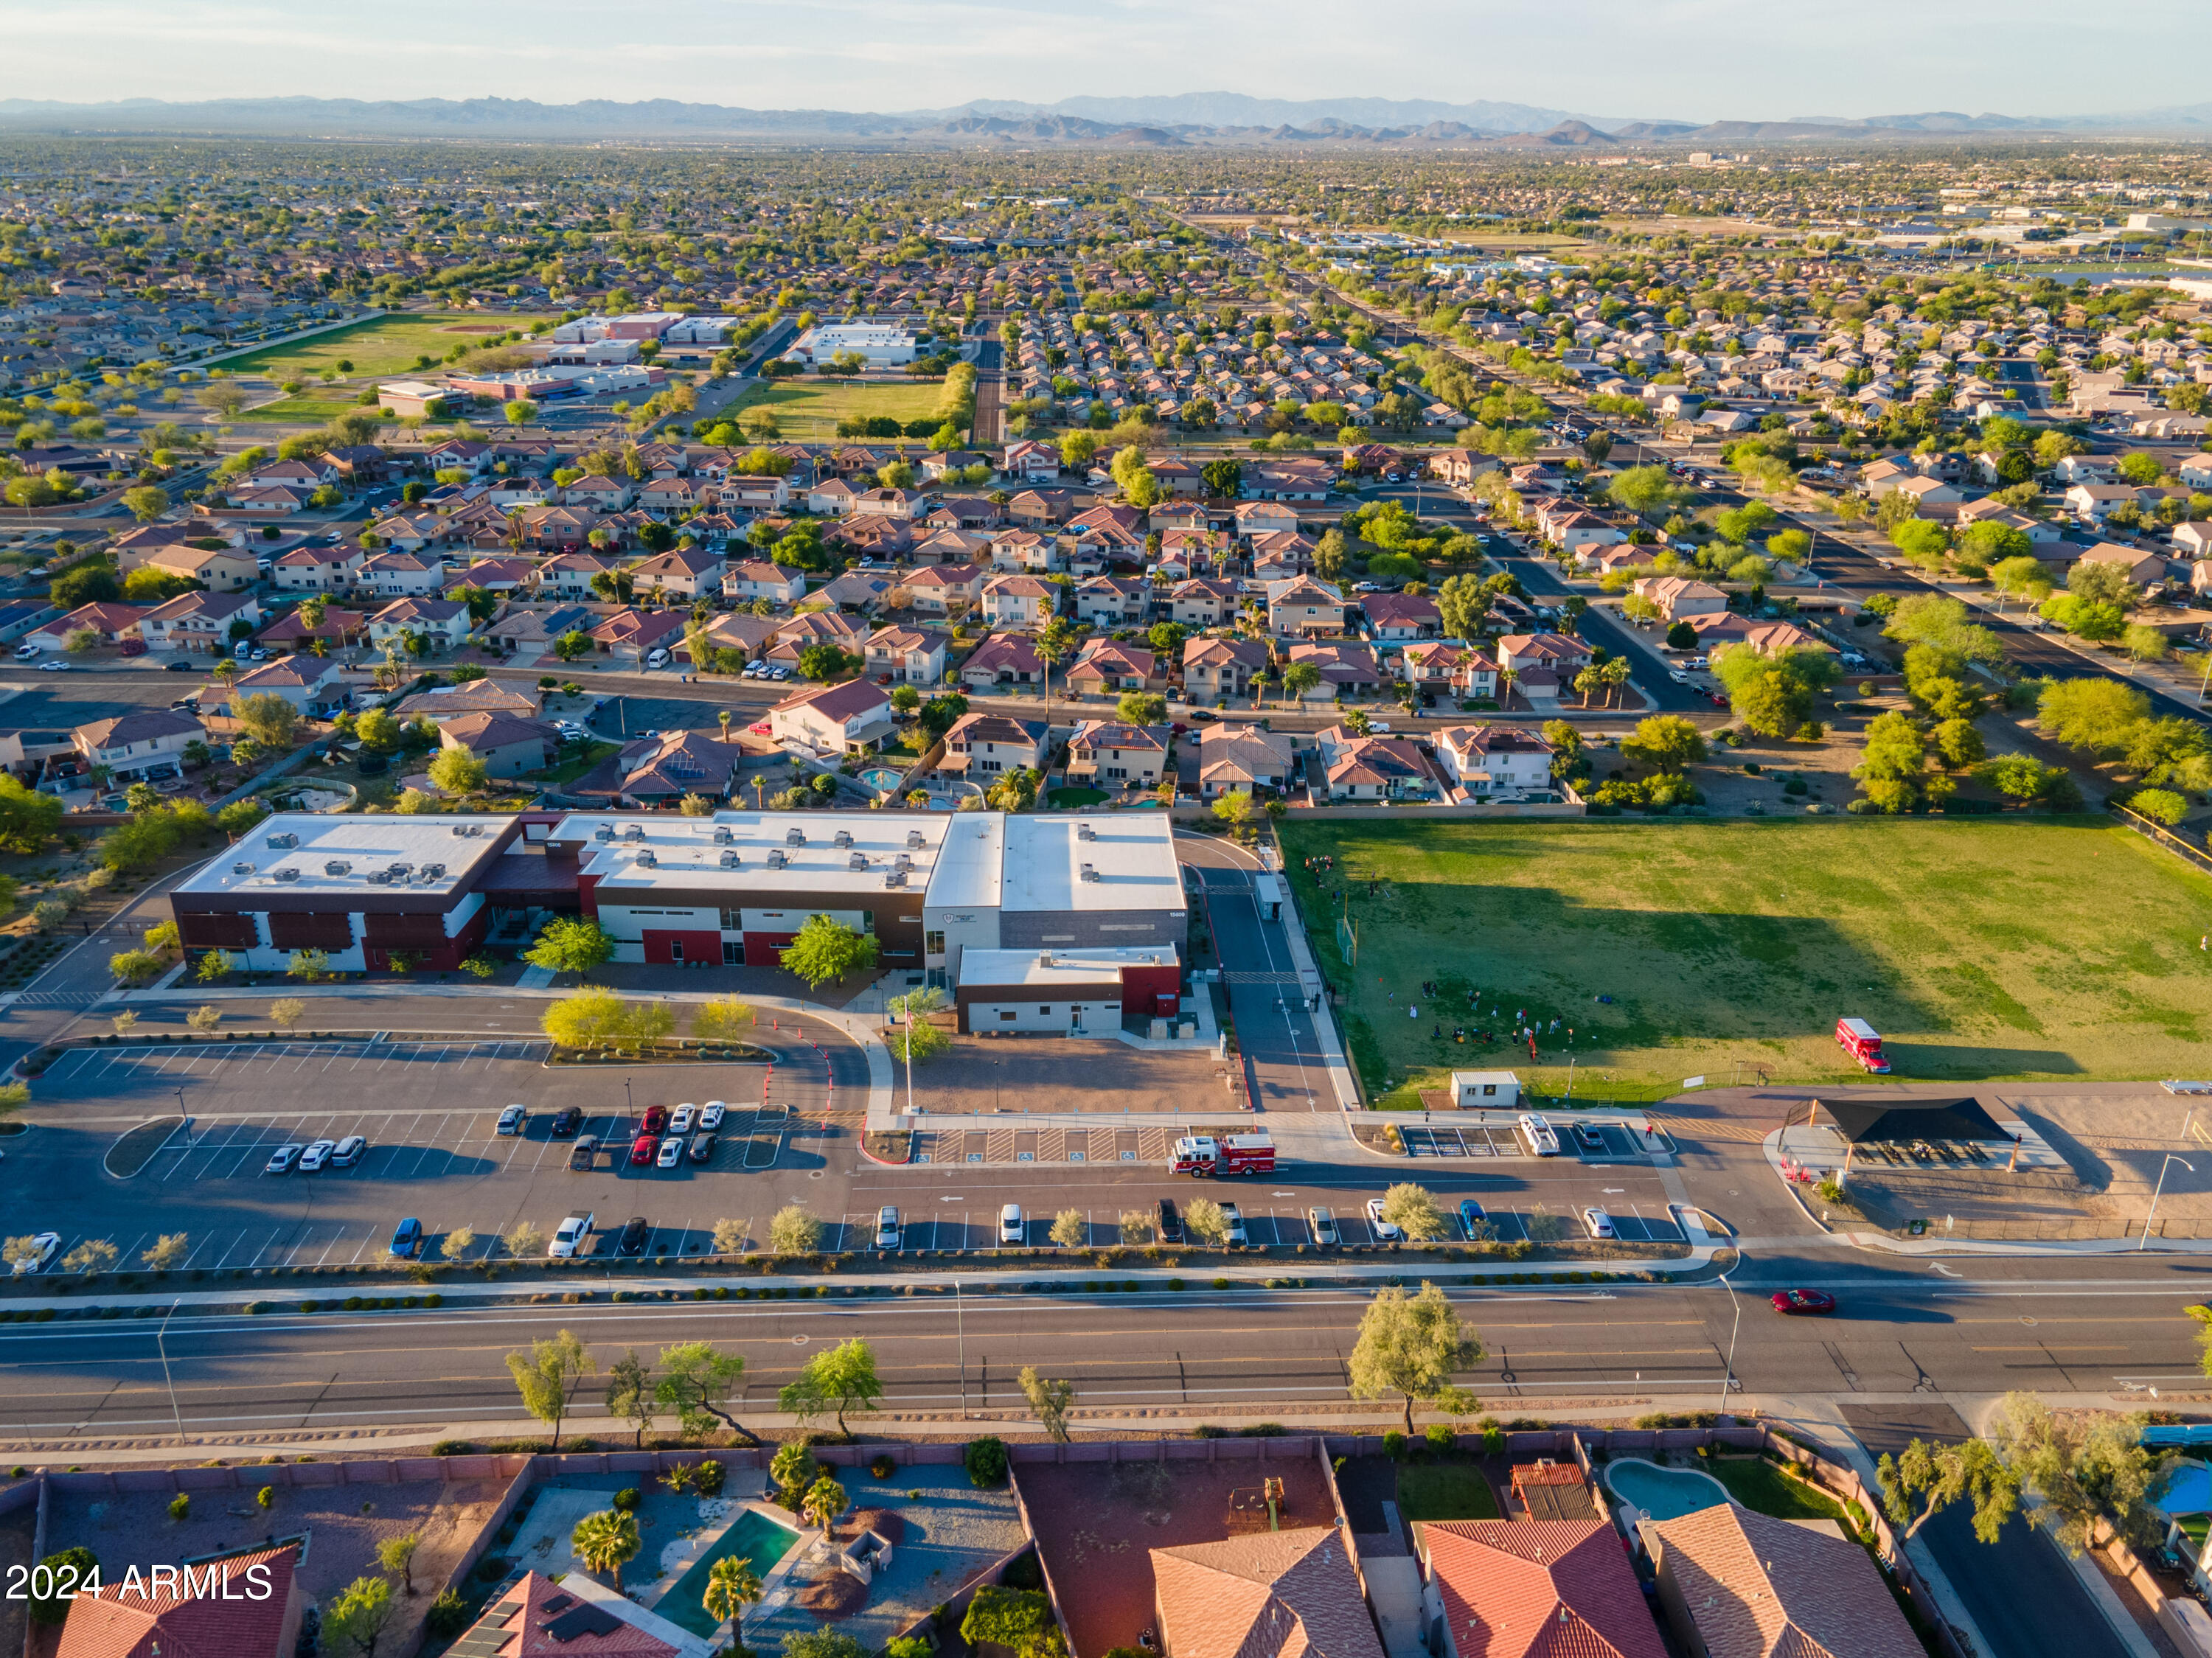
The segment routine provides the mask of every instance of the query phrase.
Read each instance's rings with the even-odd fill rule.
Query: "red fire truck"
[[[1224,1136],[1182,1136],[1175,1141],[1169,1163],[1170,1172],[1200,1176],[1268,1174],[1276,1170],[1275,1151],[1269,1135],[1263,1133]]]
[[[1882,1051],[1882,1038],[1866,1020],[1846,1016],[1838,1019],[1835,1034],[1839,1045],[1868,1072],[1874,1074],[1889,1074],[1892,1066]]]

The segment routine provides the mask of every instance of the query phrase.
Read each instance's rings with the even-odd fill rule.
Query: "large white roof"
[[[1172,838],[1173,823],[1165,811],[1100,812],[1085,816],[1018,815],[1007,818],[1000,902],[1005,911],[1073,911],[1170,910],[1185,908],[1184,888]]]
[[[575,813],[563,819],[554,839],[577,843],[580,872],[598,878],[601,902],[618,895],[623,902],[647,897],[655,887],[757,892],[767,888],[801,892],[882,892],[891,870],[906,870],[902,890],[920,895],[929,882],[951,820],[939,814],[724,811],[697,818],[622,813]]]
[[[210,859],[175,890],[180,894],[361,894],[413,890],[449,895],[495,852],[514,818],[507,816],[337,815],[286,813],[267,818],[222,854]]]

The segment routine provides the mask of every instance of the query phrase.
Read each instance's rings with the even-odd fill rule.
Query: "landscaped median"
[[[1052,1250],[907,1257],[737,1255],[673,1259],[615,1258],[601,1262],[525,1257],[462,1266],[424,1262],[326,1267],[58,1272],[0,1282],[0,1323],[146,1317],[168,1313],[200,1316],[426,1312],[468,1306],[902,1298],[1030,1295],[1071,1297],[1316,1291],[1359,1292],[1431,1281],[1447,1290],[1513,1286],[1553,1293],[1603,1292],[1606,1285],[1700,1280],[1724,1269],[1730,1250],[1695,1251],[1680,1245],[1613,1246],[1570,1242],[1547,1246],[1505,1246],[1486,1260],[1474,1247],[1380,1248],[1347,1252],[1384,1259],[1340,1259],[1304,1251],[1176,1252],[1096,1251],[1082,1266],[1063,1266]]]

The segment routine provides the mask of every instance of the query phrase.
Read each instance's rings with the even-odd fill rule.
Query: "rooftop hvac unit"
[[[450,834],[455,838],[464,838],[472,833],[471,827],[465,824],[450,825]]]
[[[1087,822],[1079,822],[1077,825],[1077,838],[1082,841],[1094,841],[1097,837],[1095,829]]]
[[[284,865],[273,871],[274,878],[278,881],[283,883],[296,882],[300,878],[300,871],[295,865]]]
[[[784,837],[787,847],[803,847],[806,844],[806,837],[802,829],[793,827],[787,830]]]
[[[233,864],[231,872],[235,876],[250,876],[255,872],[256,865],[249,861],[239,861]]]
[[[626,841],[639,841],[644,840],[646,831],[641,824],[632,823],[625,826],[623,831],[623,839]]]
[[[392,878],[390,871],[379,869],[368,872],[365,878],[368,884],[381,886],[387,886],[392,884]]]
[[[423,884],[434,883],[443,878],[447,872],[445,864],[434,862],[426,864],[421,867],[416,878]]]
[[[1037,959],[1037,964],[1040,968],[1049,969],[1054,965],[1054,958],[1053,953],[1048,950],[1041,952]]]
[[[769,849],[767,857],[767,867],[775,870],[783,869],[787,866],[787,859],[785,853],[781,848]]]
[[[732,831],[727,825],[715,827],[713,831],[712,839],[714,844],[726,846],[732,844],[733,838]]]
[[[902,852],[896,854],[894,866],[902,872],[914,866],[914,861],[909,854]]]
[[[740,855],[736,850],[725,850],[720,855],[720,867],[726,869],[735,869],[740,867]]]
[[[1100,878],[1094,865],[1085,862],[1080,868],[1080,878],[1086,882],[1097,882]]]
[[[614,830],[611,825],[604,824],[595,827],[592,832],[592,839],[599,842],[611,842],[614,838]]]
[[[639,867],[657,867],[657,855],[651,848],[640,850],[636,856],[635,862]]]
[[[282,832],[268,835],[266,845],[272,849],[292,849],[298,846],[299,841],[296,834],[289,832]]]
[[[854,844],[854,838],[850,831],[841,829],[836,832],[833,841],[833,845],[839,848],[851,847]]]
[[[906,885],[906,872],[902,869],[895,868],[885,872],[884,888],[892,890],[902,889]]]
[[[325,862],[324,870],[326,876],[334,877],[341,877],[349,874],[351,866],[350,863],[344,860],[334,859]]]
[[[864,853],[855,851],[848,857],[848,868],[856,871],[865,871],[869,865],[869,859]]]
[[[909,829],[906,835],[905,844],[908,849],[921,849],[926,843],[926,838],[920,829]]]
[[[388,873],[393,880],[404,881],[412,874],[414,866],[410,863],[395,862],[388,866]]]

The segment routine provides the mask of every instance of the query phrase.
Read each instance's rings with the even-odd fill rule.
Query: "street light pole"
[[[1741,1307],[1741,1301],[1726,1275],[1720,1280],[1729,1292],[1735,1310],[1731,1337],[1719,1401],[1719,1409],[1723,1413],[1727,1412],[1730,1392],[1734,1382],[1733,1370],[1734,1357],[1740,1332]]]
[[[956,1276],[953,1282],[956,1296],[956,1334],[958,1357],[961,1418],[963,1422],[969,1418],[965,1393],[964,1338],[964,1306],[960,1281]]]
[[[185,1444],[185,1434],[182,1427],[180,1410],[173,1383],[173,1378],[166,1353],[165,1336],[167,1325],[179,1303],[173,1301],[171,1309],[165,1314],[156,1332],[157,1347],[164,1370],[165,1379],[171,1399],[179,1444]]]
[[[2146,1247],[2168,1166],[2173,1162],[2180,1161],[2191,1173],[2195,1172],[2193,1164],[2177,1154],[2166,1154],[2161,1167],[2160,1174],[2138,1245],[2138,1253],[2142,1252]]]

